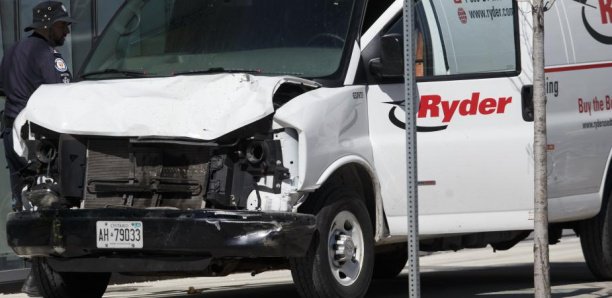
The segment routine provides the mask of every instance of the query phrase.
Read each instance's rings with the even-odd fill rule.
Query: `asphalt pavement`
[[[440,253],[421,257],[421,297],[427,298],[472,297],[493,297],[497,298],[516,297],[533,297],[533,242],[525,241],[510,250],[494,252],[490,248],[465,250],[457,252]],[[253,277],[249,274],[238,274],[222,277],[188,278],[114,285],[109,286],[104,297],[111,298],[167,298],[225,298],[246,297],[289,298],[298,296],[288,270],[262,273]],[[612,282],[598,282],[593,278],[585,264],[581,253],[579,238],[570,236],[562,239],[561,243],[550,247],[552,297],[612,297]],[[407,297],[408,289],[407,274],[404,272],[396,278],[387,280],[374,280],[366,297],[380,297],[391,298]],[[23,294],[5,294],[0,297],[28,297]]]

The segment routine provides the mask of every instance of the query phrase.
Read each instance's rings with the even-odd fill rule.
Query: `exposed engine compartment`
[[[184,210],[208,207],[223,209],[246,209],[249,195],[253,192],[281,193],[281,182],[290,177],[289,169],[284,167],[280,140],[274,140],[271,134],[263,134],[222,144],[206,142],[152,138],[108,138],[61,135],[56,134],[54,138],[28,141],[28,152],[34,162],[28,166],[30,188],[26,193],[26,198],[35,205],[43,207],[55,207],[59,204],[68,207],[79,205],[83,208],[130,207],[138,208],[157,207],[170,207]],[[257,184],[262,178],[271,179],[271,187]],[[44,129],[31,125],[35,133]]]
[[[243,209],[256,210],[290,211],[298,198],[294,186],[297,179],[297,133],[291,129],[273,128],[273,113],[250,124],[225,134],[211,141],[182,137],[136,136],[106,136],[59,133],[27,121],[21,128],[21,135],[24,145],[24,156],[28,161],[28,166],[22,172],[28,186],[24,193],[24,199],[41,208],[104,208],[115,207],[138,208],[174,208],[184,210],[207,208],[239,210]],[[317,87],[289,81],[277,85],[272,100],[275,111],[294,98]],[[289,156],[284,157],[281,142],[286,145],[291,143]],[[294,166],[293,172],[284,165],[287,161]]]

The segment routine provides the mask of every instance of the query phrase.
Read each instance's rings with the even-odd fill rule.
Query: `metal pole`
[[[414,1],[410,0],[405,0],[403,17],[404,33],[405,100],[406,154],[407,178],[407,213],[408,235],[407,235],[409,278],[409,297],[420,297],[419,253],[418,226],[417,165],[416,130],[416,121],[415,116],[416,96],[415,69],[414,65],[415,57],[415,42],[413,34],[414,30]]]
[[[545,8],[542,0],[533,0],[532,10],[533,22],[533,67],[534,89],[533,95],[534,109],[534,163],[535,167],[534,190],[534,282],[534,296],[539,298],[550,297],[549,259],[548,226],[547,176],[547,161],[546,110],[544,59],[544,14]]]

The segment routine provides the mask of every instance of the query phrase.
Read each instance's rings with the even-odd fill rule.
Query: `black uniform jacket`
[[[32,94],[41,84],[66,83],[70,82],[72,78],[67,66],[60,53],[48,44],[47,40],[37,33],[33,33],[32,35],[20,41],[10,48],[5,54],[0,65],[0,86],[7,98],[4,111],[5,117],[14,118],[21,112]]]

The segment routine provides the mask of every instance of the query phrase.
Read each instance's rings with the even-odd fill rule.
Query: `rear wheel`
[[[360,195],[351,190],[343,188],[338,188],[324,196],[325,204],[317,213],[317,232],[305,257],[291,259],[291,273],[299,293],[303,297],[363,297],[367,291],[372,278],[374,256],[373,251],[373,234],[371,221],[366,207]]]
[[[603,205],[598,215],[593,218],[586,220],[580,222],[579,231],[582,249],[585,260],[588,267],[592,273],[597,279],[604,280],[612,280],[612,225],[611,198],[609,197]]]
[[[32,272],[35,280],[38,284],[39,291],[42,296],[46,298],[97,298],[102,297],[107,287],[110,277],[110,273],[94,273],[72,272],[56,272],[47,263],[46,258],[40,257],[34,257],[32,260]]]

